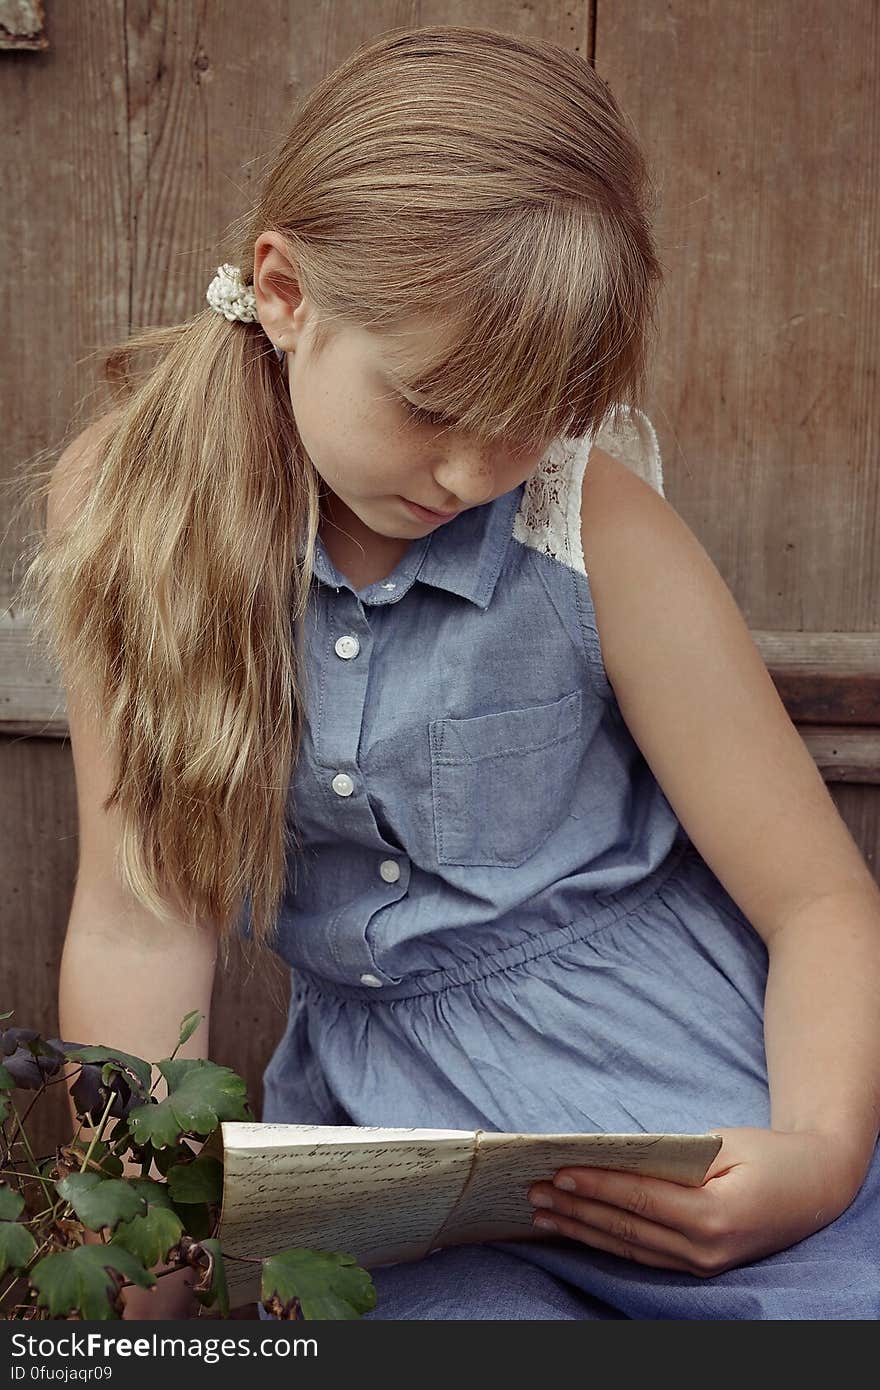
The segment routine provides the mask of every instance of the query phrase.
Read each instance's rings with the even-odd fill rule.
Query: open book
[[[222,1122],[223,1195],[219,1236],[222,1254],[258,1260],[291,1247],[348,1253],[364,1268],[419,1259],[444,1246],[492,1241],[561,1239],[530,1224],[533,1209],[525,1194],[535,1181],[550,1180],[562,1166],[593,1166],[641,1173],[699,1187],[723,1140],[716,1134],[524,1134],[461,1130]],[[225,1260],[231,1307],[260,1299],[261,1265],[233,1258]]]

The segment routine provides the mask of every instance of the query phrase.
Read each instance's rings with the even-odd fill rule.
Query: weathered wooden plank
[[[760,631],[752,635],[791,718],[795,724],[880,726],[880,632],[862,633],[788,633]]]
[[[880,67],[876,60],[877,5],[841,0],[830,11],[827,0],[783,0],[748,6],[686,0],[597,0],[596,67],[630,115],[655,171],[659,194],[657,234],[667,279],[660,315],[656,370],[648,410],[659,436],[668,498],[703,542],[754,630],[872,631],[880,624],[880,394],[875,387],[880,338],[878,183],[880,176]]]
[[[787,633],[761,631],[751,633],[794,724],[880,726],[880,633]],[[64,696],[53,671],[32,642],[26,613],[0,614],[0,733],[64,738],[67,732]],[[859,748],[867,748],[863,735]]]

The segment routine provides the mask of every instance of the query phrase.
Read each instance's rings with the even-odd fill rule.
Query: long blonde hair
[[[301,444],[286,384],[260,323],[230,322],[206,306],[184,323],[144,329],[101,353],[117,408],[100,444],[95,482],[69,528],[41,538],[23,582],[24,603],[67,685],[88,694],[115,758],[116,783],[104,810],[118,805],[122,826],[118,870],[129,891],[160,917],[173,910],[214,924],[226,951],[248,897],[254,942],[268,944],[300,843],[289,792],[305,716],[301,634],[321,513],[321,481]],[[641,407],[662,273],[652,238],[653,187],[636,135],[608,87],[581,55],[549,42],[500,31],[444,26],[389,30],[355,52],[306,94],[268,165],[256,203],[234,228],[233,260],[252,281],[254,242],[265,229],[279,232],[320,319],[319,349],[339,324],[393,329],[413,316],[438,314],[454,328],[454,347],[411,382],[426,409],[457,418],[459,428],[487,438],[543,439],[590,433],[626,407]],[[159,358],[134,372],[142,351]]]

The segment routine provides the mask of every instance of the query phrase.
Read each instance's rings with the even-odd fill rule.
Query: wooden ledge
[[[752,630],[752,636],[787,710],[826,781],[880,784],[880,633],[799,632]],[[0,733],[5,736],[67,738],[68,732],[64,695],[50,667],[33,648],[27,614],[0,614]]]

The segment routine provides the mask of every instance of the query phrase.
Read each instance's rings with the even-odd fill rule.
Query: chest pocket
[[[581,721],[581,690],[576,690],[550,703],[465,718],[440,718],[429,723],[435,844],[439,863],[455,865],[519,866],[543,844],[564,817],[579,762],[579,733]]]

